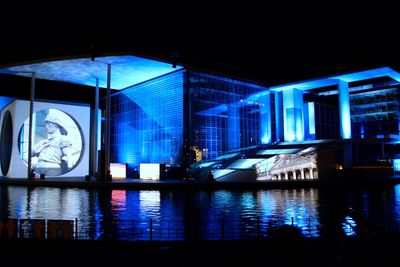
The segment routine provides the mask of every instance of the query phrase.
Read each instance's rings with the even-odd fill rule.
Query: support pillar
[[[353,155],[352,154],[352,144],[350,143],[346,144],[345,144],[343,148],[343,165],[344,169],[348,169],[352,168]]]
[[[109,167],[110,163],[110,98],[111,68],[111,64],[107,64],[107,80],[106,101],[106,112],[105,117],[106,115],[105,130],[105,150],[104,171],[104,180],[107,181],[111,180]]]
[[[350,107],[349,92],[348,83],[344,81],[339,80],[338,90],[339,92],[339,104],[340,126],[340,131],[342,139],[349,139],[352,137],[351,134],[351,126]]]
[[[30,99],[29,118],[29,122],[28,151],[28,160],[27,175],[27,179],[29,180],[34,178],[31,176],[32,162],[32,139],[33,119],[33,109],[35,94],[35,81],[36,73],[32,72],[31,82]]]
[[[94,109],[91,115],[92,117],[91,128],[90,157],[90,175],[95,175],[95,174],[98,170],[98,158],[97,160],[98,154],[98,125],[99,121],[98,120],[99,98],[99,80],[100,79],[96,78],[95,99]]]
[[[304,141],[304,134],[303,111],[303,95],[301,90],[295,89],[287,89],[283,91],[283,103],[284,133],[284,141]]]
[[[283,122],[283,118],[282,109],[283,103],[282,96],[282,92],[276,92],[274,93],[275,99],[275,120],[276,136],[276,140],[274,141],[283,141],[283,128],[282,130]]]

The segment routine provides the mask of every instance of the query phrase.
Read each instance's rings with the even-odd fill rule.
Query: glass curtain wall
[[[140,163],[163,163],[173,167],[180,167],[182,163],[183,133],[183,103],[184,71],[178,71],[142,83],[123,90],[115,94],[111,98],[111,117],[110,124],[111,132],[110,136],[111,146],[111,162],[127,163],[129,167],[137,168]]]
[[[269,104],[262,101],[263,97],[257,95],[258,92],[265,91],[268,89],[252,84],[207,74],[195,72],[188,72],[189,105],[190,145],[193,156],[190,163],[214,159],[225,154],[236,152],[251,146],[260,145],[261,141],[260,114],[261,107]]]
[[[360,138],[375,138],[379,135],[386,136],[392,134],[399,135],[399,120],[398,116],[399,108],[399,88],[390,88],[385,89],[373,90],[366,92],[351,94],[350,96],[351,114],[353,137]]]

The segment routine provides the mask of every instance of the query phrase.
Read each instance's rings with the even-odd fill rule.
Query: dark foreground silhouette
[[[16,266],[171,266],[177,267],[184,266],[304,266],[310,267],[315,266],[398,266],[398,257],[400,250],[400,238],[396,235],[365,236],[351,237],[338,236],[337,238],[303,238],[297,230],[289,227],[284,227],[271,234],[271,238],[266,239],[234,241],[181,241],[177,242],[161,241],[131,242],[112,240],[87,241],[79,240],[44,240],[26,239],[0,240],[2,263],[7,263]]]

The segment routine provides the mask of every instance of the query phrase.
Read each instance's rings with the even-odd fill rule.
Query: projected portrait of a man
[[[79,127],[71,117],[62,111],[55,109],[46,109],[38,112],[34,114],[34,127],[32,147],[31,162],[32,169],[38,174],[44,174],[47,176],[58,176],[68,172],[78,163],[82,150],[82,139]],[[20,152],[24,151],[24,161],[27,161],[27,142],[20,143]],[[20,133],[26,136],[29,129],[25,122],[24,127],[25,130]]]

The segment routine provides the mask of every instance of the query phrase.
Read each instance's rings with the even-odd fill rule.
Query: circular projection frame
[[[84,149],[84,142],[82,130],[76,120],[66,113],[57,109],[46,109],[33,113],[33,119],[32,144],[31,165],[36,174],[44,174],[51,177],[58,176],[69,172],[77,166],[78,166],[82,158]],[[19,143],[18,147],[21,158],[27,166],[28,157],[29,117],[25,121],[19,133]]]
[[[0,146],[0,162],[1,168],[3,175],[6,175],[8,172],[11,160],[12,148],[12,135],[13,137],[12,117],[10,111],[7,110],[3,118],[3,122],[1,127]]]

